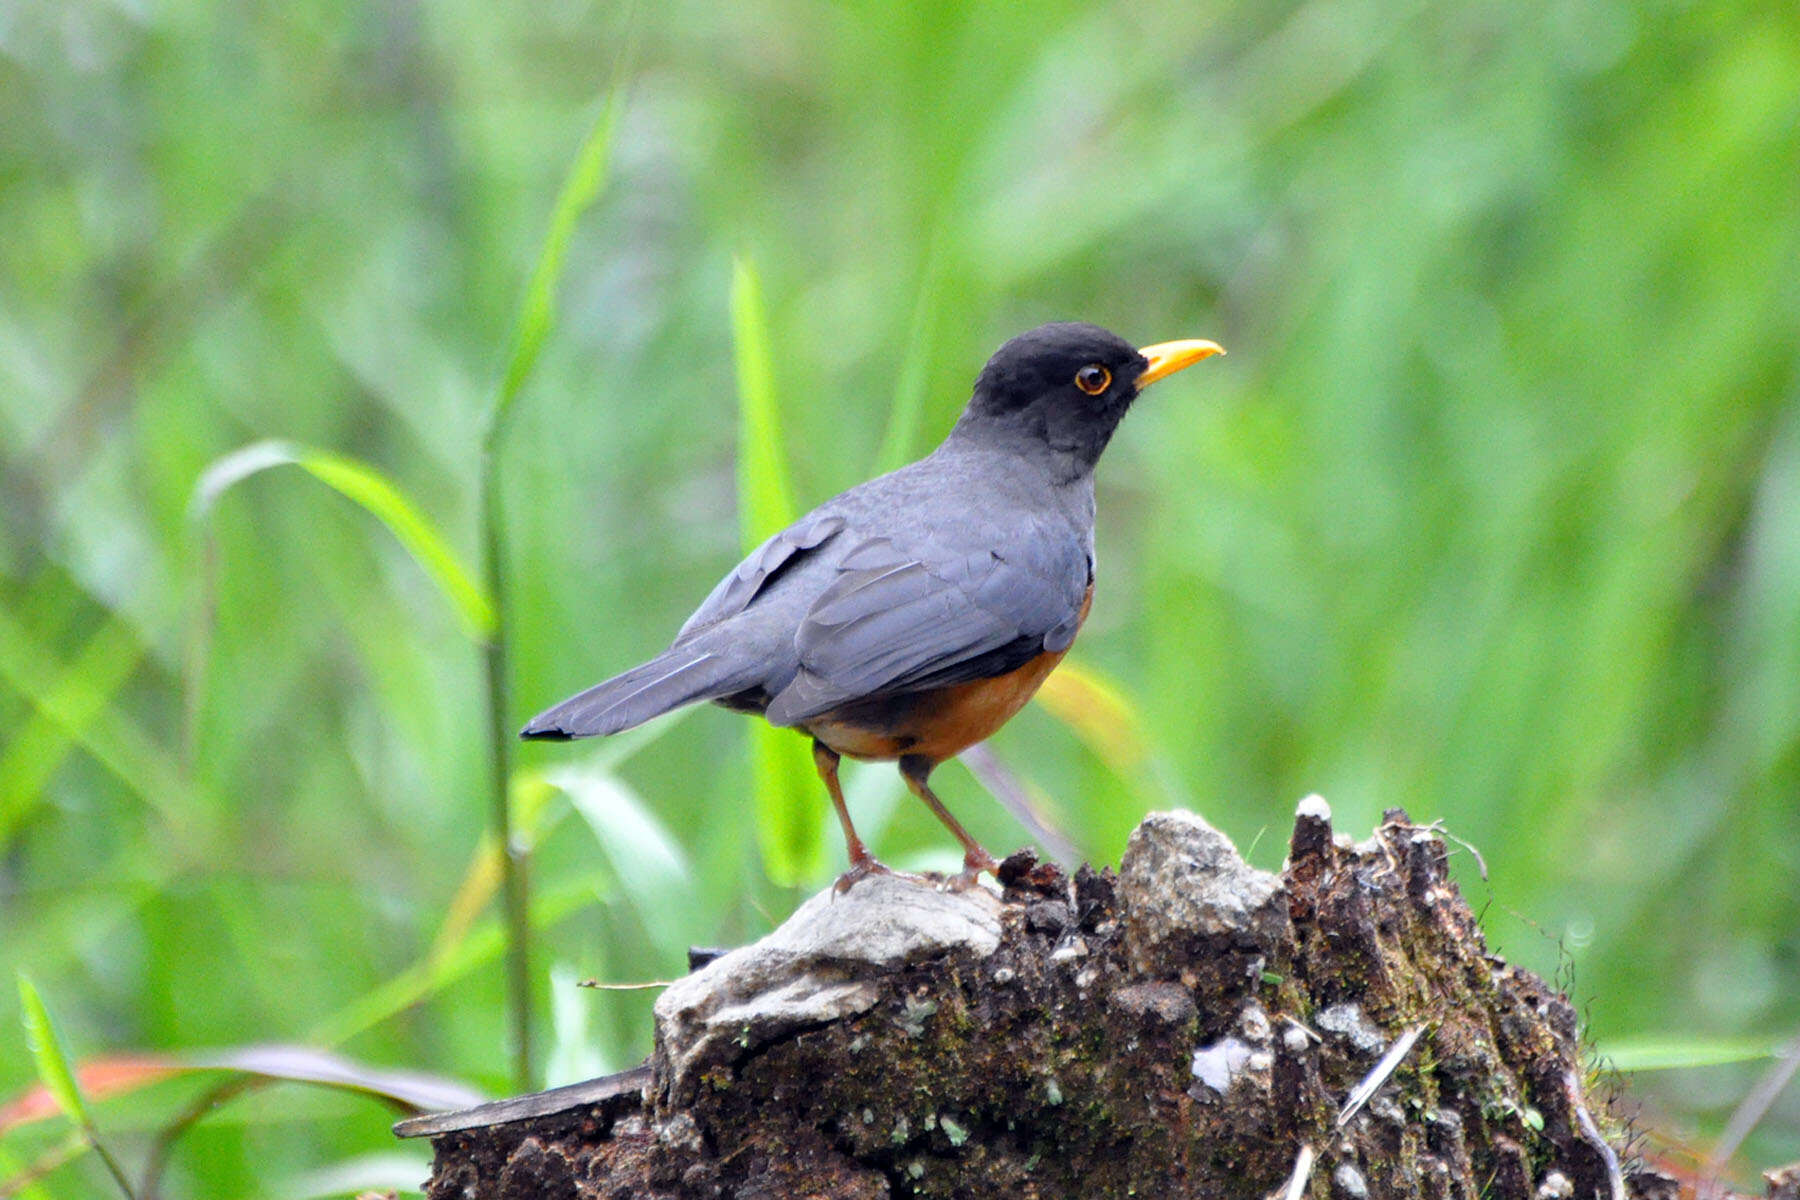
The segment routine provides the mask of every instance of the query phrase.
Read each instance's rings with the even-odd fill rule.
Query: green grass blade
[[[752,782],[755,789],[758,844],[767,874],[773,881],[784,886],[808,885],[820,878],[825,862],[820,809],[827,797],[814,769],[809,742],[791,730],[780,729],[758,722],[751,727]]]
[[[603,191],[635,39],[628,36],[620,56],[616,83],[582,143],[554,203],[548,228],[521,302],[501,384],[482,434],[478,511],[483,550],[483,580],[495,614],[482,639],[491,779],[490,798],[494,836],[504,852],[500,867],[508,942],[506,974],[516,1087],[529,1086],[533,1054],[529,929],[529,884],[522,853],[514,844],[510,803],[513,716],[510,711],[510,640],[505,616],[506,594],[505,524],[500,486],[500,443],[510,409],[530,375],[554,321],[555,301],[569,246],[581,217]]]
[[[477,847],[463,878],[448,907],[426,958],[427,963],[441,963],[453,956],[502,882],[503,862],[491,830]],[[557,791],[538,771],[523,771],[513,776],[510,802],[514,840],[530,853],[556,823],[549,803]],[[669,717],[607,739],[587,760],[586,770],[609,772],[655,741],[694,711],[691,707]]]
[[[497,960],[506,949],[505,931],[500,921],[489,920],[475,927],[447,953],[427,956],[369,991],[314,1027],[306,1040],[333,1046],[378,1025],[437,994],[470,973]],[[531,901],[530,924],[541,931],[595,901],[592,880],[576,879],[552,888],[539,889]]]
[[[885,473],[903,466],[915,456],[925,407],[930,365],[934,355],[936,335],[934,302],[937,298],[938,256],[934,250],[928,255],[911,319],[904,356],[899,367],[894,398],[875,463],[876,473]]]
[[[742,540],[746,551],[799,516],[780,429],[779,404],[773,369],[774,353],[760,280],[752,262],[742,257],[735,260],[731,296],[731,314],[740,409],[738,485]]]
[[[46,647],[4,609],[0,609],[0,680],[21,695],[33,709],[83,749],[184,836],[198,842],[202,836],[192,820],[200,807],[190,803],[193,788],[185,781],[176,762],[142,728],[113,707],[92,704],[58,685],[71,674]],[[8,793],[0,793],[0,846],[25,812],[20,799]]]
[[[1600,1049],[1604,1063],[1621,1072],[1641,1072],[1718,1066],[1757,1061],[1775,1057],[1782,1049],[1782,1039],[1768,1036],[1700,1038],[1675,1035],[1645,1035],[1611,1040]]]
[[[684,908],[668,903],[669,897],[691,895],[697,886],[693,867],[678,842],[631,787],[611,772],[587,764],[558,767],[545,773],[545,780],[566,796],[599,845],[618,882],[617,894],[634,910],[657,945],[678,945],[689,929]]]
[[[1182,799],[1157,785],[1160,781],[1153,740],[1140,714],[1141,707],[1130,702],[1119,682],[1085,662],[1069,658],[1048,677],[1036,698],[1041,707],[1066,727],[1094,754],[1099,761],[1147,806]]]
[[[250,476],[276,466],[291,465],[300,468],[357,505],[381,522],[440,590],[471,638],[484,640],[495,627],[495,611],[492,602],[440,530],[393,483],[368,464],[331,452],[284,441],[266,441],[251,444],[219,458],[205,470],[196,486],[190,512],[203,520],[226,490]]]
[[[17,982],[28,1043],[40,1081],[69,1119],[85,1128],[91,1125],[91,1119],[79,1089],[66,1052],[40,994],[28,977],[20,972]]]
[[[430,1174],[430,1159],[422,1154],[396,1150],[386,1150],[358,1155],[296,1173],[273,1183],[268,1190],[286,1200],[331,1200],[346,1196],[412,1195],[422,1174]]]
[[[29,722],[14,733],[0,751],[0,847],[6,846],[73,746],[78,745],[78,736],[90,730],[122,686],[134,676],[145,655],[145,646],[126,621],[109,620],[86,642],[64,672],[46,690],[58,717],[36,708]]]
[[[471,637],[484,637],[494,629],[495,617],[492,602],[458,558],[441,532],[387,479],[365,464],[326,451],[307,452],[298,465],[379,519],[450,600]]]
[[[44,1150],[30,1163],[22,1162],[0,1146],[0,1196],[12,1200],[56,1200],[40,1180],[89,1149],[88,1143],[80,1131],[71,1131],[68,1137]]]
[[[492,425],[499,426],[531,372],[554,321],[556,295],[568,249],[579,220],[605,189],[612,144],[622,103],[624,85],[615,85],[581,144],[555,202],[547,231],[519,310],[503,380],[492,415]]]
[[[747,550],[795,519],[798,513],[786,460],[773,367],[775,361],[761,285],[753,264],[742,256],[734,262],[731,311],[740,407],[738,497],[743,544]],[[817,810],[820,792],[806,742],[792,733],[756,722],[752,727],[750,748],[759,846],[766,873],[778,883],[791,886],[817,878],[824,861]]]
[[[88,1143],[101,1159],[128,1200],[133,1196],[133,1191],[120,1166],[103,1144],[83,1098],[67,1053],[38,990],[28,977],[21,972],[17,976],[23,1018],[29,1047],[41,1082],[72,1122],[80,1128]]]
[[[463,878],[426,953],[403,972],[351,1006],[315,1036],[330,1043],[341,1041],[421,1000],[451,980],[484,963],[494,955],[470,948],[478,939],[509,950],[514,939],[510,914],[499,924],[478,927],[477,918],[503,880],[504,860],[491,830],[476,847]],[[527,853],[548,834],[564,811],[548,803],[555,790],[536,773],[522,773],[513,780],[513,835]],[[543,897],[538,898],[527,917],[527,925],[540,925],[566,914],[563,908],[546,917]],[[554,895],[572,902],[593,898],[593,880],[584,878],[581,889],[557,891]],[[620,760],[648,742],[646,738],[626,747]]]

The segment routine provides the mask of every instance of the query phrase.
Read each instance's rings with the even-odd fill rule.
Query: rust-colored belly
[[[841,755],[864,760],[889,760],[916,754],[939,763],[990,737],[1023,708],[1068,651],[1040,654],[1010,673],[928,691],[857,702],[808,720],[805,730]],[[1079,614],[1084,622],[1094,590],[1089,586]]]

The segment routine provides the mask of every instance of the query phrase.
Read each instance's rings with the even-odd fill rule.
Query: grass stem
[[[494,621],[482,646],[485,682],[489,749],[491,818],[500,855],[503,921],[506,932],[505,976],[513,1081],[518,1091],[530,1090],[533,1079],[528,860],[526,850],[514,835],[510,791],[513,734],[509,723],[509,646],[497,446],[501,423],[497,418],[487,425],[482,448],[480,507],[484,585],[494,609]]]

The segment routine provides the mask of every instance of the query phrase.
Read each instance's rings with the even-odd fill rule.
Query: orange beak
[[[1135,385],[1140,390],[1167,376],[1212,356],[1223,355],[1225,350],[1215,342],[1201,339],[1187,339],[1160,343],[1141,348],[1138,352],[1148,360],[1149,365],[1138,377]]]

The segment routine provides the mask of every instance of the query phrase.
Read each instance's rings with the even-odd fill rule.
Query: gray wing
[[[1089,579],[1086,548],[1071,535],[1060,538],[1021,538],[1017,550],[935,548],[929,553],[912,553],[884,537],[873,537],[851,548],[839,562],[839,573],[813,604],[794,635],[800,666],[795,678],[773,698],[765,715],[773,725],[792,725],[854,699],[874,694],[943,685],[1003,673],[1041,652],[1066,650],[1078,630],[1082,597]]]
[[[674,639],[677,643],[702,629],[743,612],[771,581],[802,552],[815,550],[843,530],[846,523],[843,516],[814,512],[765,541],[720,582],[684,624]]]

